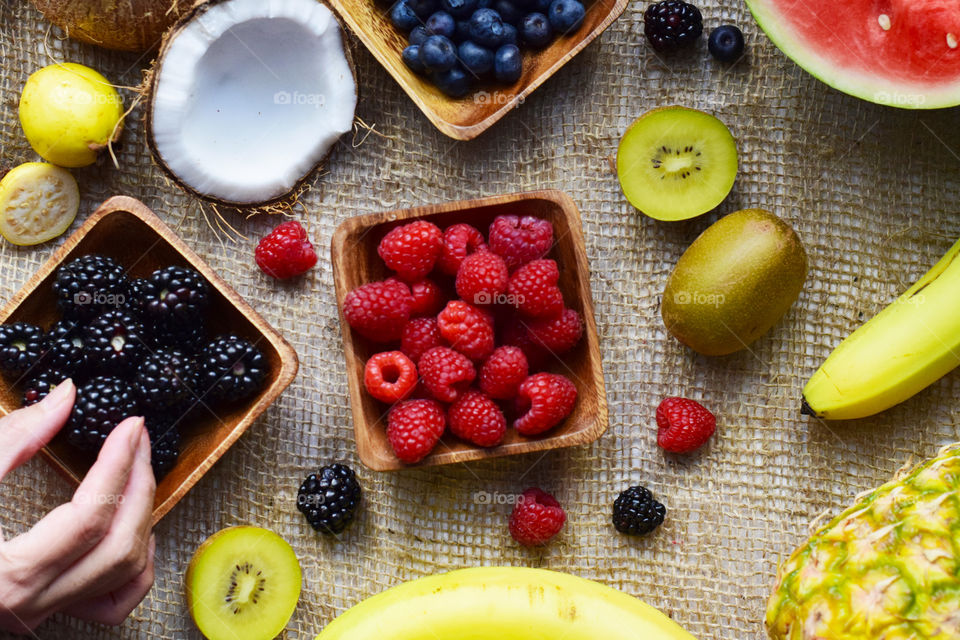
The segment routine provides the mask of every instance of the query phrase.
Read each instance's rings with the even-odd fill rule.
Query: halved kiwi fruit
[[[233,527],[221,531],[208,538],[196,551],[186,572],[185,583],[189,611],[195,623],[208,640],[272,640],[285,628],[296,607],[300,595],[302,576],[300,565],[293,550],[287,542],[271,531],[255,527]]]
[[[735,140],[727,127],[716,117],[700,111],[678,106],[655,109],[642,116],[629,127],[620,143],[617,158],[617,170],[622,189],[629,202],[643,213],[655,219],[671,221],[688,219],[710,211],[720,204],[732,189],[738,169],[738,160]]]

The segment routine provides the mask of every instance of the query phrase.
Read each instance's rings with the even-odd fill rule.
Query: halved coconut
[[[155,160],[178,185],[204,199],[241,208],[256,207],[289,198],[324,159],[341,135],[352,129],[357,97],[355,75],[339,24],[330,9],[316,0],[224,0],[201,4],[173,28],[167,36],[155,64],[146,113],[147,140]]]

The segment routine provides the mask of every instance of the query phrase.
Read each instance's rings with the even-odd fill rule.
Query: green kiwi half
[[[296,607],[300,595],[302,575],[299,563],[293,550],[287,542],[271,531],[255,527],[233,527],[218,532],[205,541],[196,551],[187,570],[185,581],[188,605],[192,617],[199,630],[210,640],[272,640],[285,628]]]
[[[617,169],[622,189],[629,202],[646,215],[659,220],[683,220],[706,213],[720,204],[732,189],[738,170],[737,144],[728,128],[713,115],[684,107],[672,106],[653,110],[642,116],[629,127],[618,148]]]

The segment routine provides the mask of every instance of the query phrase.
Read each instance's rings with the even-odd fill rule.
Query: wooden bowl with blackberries
[[[58,383],[70,377],[77,387],[77,399],[68,423],[43,451],[44,457],[73,484],[79,484],[110,431],[127,416],[143,416],[151,439],[152,461],[158,485],[153,513],[154,524],[165,515],[294,379],[299,365],[293,348],[146,206],[130,197],[115,197],[105,202],[0,311],[0,370],[6,383],[0,393],[0,407],[7,413],[42,400]]]

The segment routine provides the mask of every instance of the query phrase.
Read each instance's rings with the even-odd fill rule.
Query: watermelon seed
[[[886,14],[879,14],[878,21],[881,28],[885,31],[889,31],[892,25],[890,17]]]
[[[952,33],[947,33],[947,43],[949,48],[953,49],[957,49],[959,43],[956,35]]]

